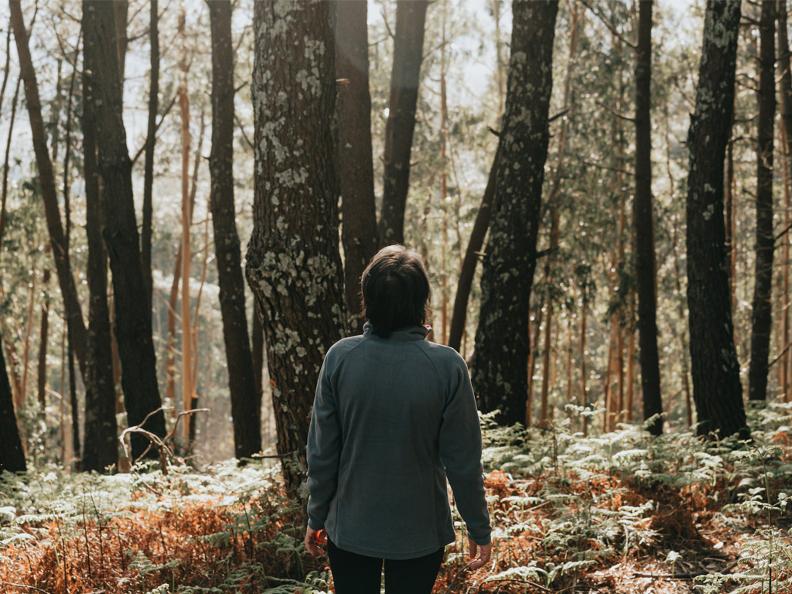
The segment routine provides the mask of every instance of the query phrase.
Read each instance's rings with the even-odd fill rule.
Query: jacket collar
[[[393,331],[388,338],[388,340],[408,341],[421,340],[425,339],[431,328],[427,326],[409,326]],[[366,321],[363,327],[363,335],[369,337],[377,337],[373,332],[373,328],[370,322]]]

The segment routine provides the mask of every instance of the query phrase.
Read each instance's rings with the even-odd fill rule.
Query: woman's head
[[[429,281],[425,267],[419,254],[400,245],[390,245],[380,250],[372,259],[362,274],[361,285],[364,315],[373,328],[373,332],[379,336],[386,337],[395,330],[410,326],[421,325],[426,321],[430,290]]]

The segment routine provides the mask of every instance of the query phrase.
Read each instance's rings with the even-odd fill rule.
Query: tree
[[[326,348],[343,335],[344,323],[342,273],[338,242],[337,185],[334,168],[335,145],[332,132],[335,97],[334,43],[329,4],[302,0],[284,5],[280,11],[272,11],[266,2],[254,3],[255,58],[252,90],[255,115],[255,162],[254,227],[246,258],[246,278],[259,304],[265,333],[277,437],[277,450],[282,460],[287,487],[297,497],[305,462],[304,454],[314,390]]]
[[[85,183],[86,232],[88,252],[87,259],[87,278],[89,294],[88,371],[90,382],[94,389],[86,392],[85,413],[84,450],[81,461],[81,469],[100,471],[117,462],[118,446],[117,442],[116,397],[112,358],[110,317],[107,294],[107,257],[101,233],[100,193],[97,154],[96,122],[93,107],[95,100],[95,71],[83,67],[83,110],[81,123],[83,136],[83,175]],[[89,64],[95,51],[96,37],[86,36],[84,42],[84,62]],[[87,21],[88,10],[83,12],[83,19]],[[83,27],[87,30],[88,22],[84,22]]]
[[[397,4],[396,21],[388,114],[385,133],[383,198],[379,230],[380,245],[404,242],[404,216],[409,187],[410,161],[416,117],[416,110],[424,45],[425,22],[428,0],[399,0]]]
[[[369,68],[366,0],[342,0],[336,2],[336,77],[343,81],[337,97],[338,131],[338,174],[342,213],[342,237],[344,252],[345,297],[350,330],[357,333],[362,330],[363,317],[361,312],[360,281],[363,271],[376,251],[378,242],[375,206],[371,127],[371,99],[369,89]]]
[[[0,343],[0,474],[4,471],[15,472],[24,472],[26,468],[26,463],[18,428],[13,402],[13,398],[5,361],[2,345]]]
[[[662,412],[661,390],[657,341],[656,304],[656,266],[655,259],[651,157],[651,70],[652,48],[651,41],[653,0],[639,0],[638,39],[635,72],[635,194],[633,209],[635,245],[635,263],[638,301],[638,315],[639,355],[644,414],[645,419],[655,418],[649,426],[650,432],[655,435],[662,433],[662,420],[659,416]]]
[[[514,0],[511,49],[505,113],[499,140],[496,180],[495,205],[482,273],[479,323],[476,334],[473,379],[483,411],[499,410],[498,422],[509,424],[524,421],[527,394],[527,379],[529,303],[537,255],[536,251],[541,205],[541,196],[549,134],[548,112],[552,87],[552,64],[554,33],[558,1],[536,2],[529,0]]]
[[[772,323],[772,305],[771,301],[775,236],[773,226],[773,162],[774,124],[776,103],[774,78],[775,46],[774,42],[775,0],[763,0],[761,4],[760,33],[758,108],[756,153],[757,165],[755,252],[755,277],[751,325],[751,355],[749,369],[749,400],[766,401],[767,393],[769,348]]]
[[[736,54],[740,19],[740,0],[707,0],[703,39],[695,106],[688,135],[689,159],[688,193],[686,206],[687,228],[686,237],[691,370],[693,382],[693,395],[698,417],[698,433],[703,434],[714,432],[726,436],[747,430],[739,373],[740,369],[734,344],[729,282],[729,258],[725,243],[724,204],[724,163],[726,147],[730,137],[733,112]]]
[[[121,380],[129,425],[139,425],[148,417],[145,428],[155,434],[164,436],[165,426],[156,374],[156,360],[152,337],[152,320],[141,263],[139,240],[134,207],[130,160],[126,144],[126,134],[122,118],[121,82],[119,69],[113,4],[99,0],[84,0],[84,36],[92,41],[86,44],[85,67],[94,74],[94,93],[92,109],[95,117],[98,155],[98,169],[103,185],[100,195],[103,238],[108,252],[112,276],[115,311],[115,328],[122,368]],[[132,454],[136,457],[142,455],[149,441],[135,432],[132,437]]]
[[[150,305],[152,301],[152,261],[151,257],[152,245],[153,192],[154,160],[157,126],[156,118],[159,107],[158,97],[159,91],[159,25],[158,0],[150,0],[149,38],[150,42],[150,75],[146,139],[145,143],[143,197],[141,235],[141,248],[142,266]]]
[[[259,400],[257,395],[245,306],[244,282],[241,264],[240,242],[235,223],[233,164],[234,104],[234,71],[231,29],[232,6],[228,0],[210,0],[209,4],[212,47],[212,145],[209,163],[211,178],[210,202],[214,234],[215,255],[218,267],[218,279],[234,433],[235,453],[238,458],[247,458],[261,450],[261,429]]]

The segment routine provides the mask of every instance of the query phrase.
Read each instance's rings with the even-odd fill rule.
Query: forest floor
[[[573,430],[578,420],[567,418],[546,431],[497,428],[485,417],[485,450],[486,484],[495,533],[492,563],[473,573],[465,570],[463,527],[458,520],[457,542],[449,546],[435,593],[581,593],[792,593],[792,508],[787,497],[792,491],[792,407],[775,406],[752,413],[752,443],[703,442],[688,433],[672,433],[654,440],[636,426],[624,425],[618,431],[587,437]],[[301,544],[302,530],[296,525],[275,471],[255,463],[239,468],[230,462],[198,470],[185,465],[171,466],[165,475],[155,466],[117,475],[68,474],[52,468],[38,468],[23,478],[6,475],[0,481],[0,593],[84,593],[249,592],[277,594],[332,591],[325,562],[305,556]]]

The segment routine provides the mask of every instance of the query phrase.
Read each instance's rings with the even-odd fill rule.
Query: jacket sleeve
[[[460,357],[454,371],[451,390],[444,411],[440,429],[439,446],[440,457],[454,494],[459,511],[466,524],[470,536],[477,544],[484,545],[490,542],[490,520],[486,502],[481,461],[482,445],[481,430],[472,386],[468,370],[464,362]]]
[[[309,526],[313,529],[323,528],[328,512],[331,500],[337,488],[337,476],[341,443],[341,434],[335,399],[328,371],[328,360],[326,356],[321,368],[315,394],[307,443],[308,488],[309,494],[307,509]]]

